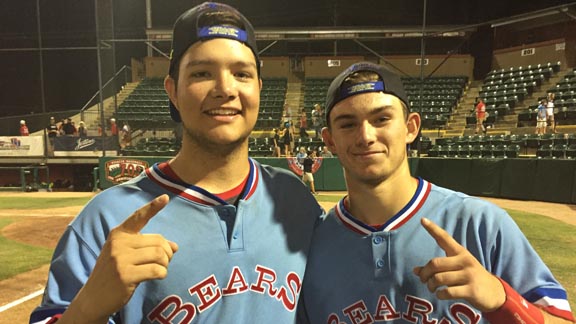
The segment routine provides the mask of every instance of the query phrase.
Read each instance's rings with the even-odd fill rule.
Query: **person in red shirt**
[[[476,107],[476,127],[475,134],[477,134],[480,128],[485,135],[486,131],[486,130],[483,124],[486,118],[486,106],[482,98],[479,98]]]
[[[116,122],[117,121],[113,118],[111,118],[110,121],[111,125],[110,127],[111,131],[111,135],[113,136],[117,136],[118,134],[118,128]]]
[[[25,120],[21,120],[20,123],[20,136],[29,136],[29,131],[27,126]]]

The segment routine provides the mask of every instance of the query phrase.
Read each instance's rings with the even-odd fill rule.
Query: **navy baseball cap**
[[[170,64],[169,75],[174,76],[179,67],[180,60],[189,47],[198,41],[202,41],[217,38],[225,38],[239,41],[249,47],[255,56],[259,76],[260,72],[260,64],[254,30],[251,24],[241,13],[231,6],[224,4],[212,2],[205,2],[188,10],[180,16],[174,24],[173,33],[172,48],[170,56]],[[238,18],[239,21],[243,28],[231,25],[229,21],[224,21],[206,26],[200,26],[201,19],[206,16],[215,13],[228,13]],[[170,101],[170,114],[173,120],[177,122],[181,122],[181,118],[178,111]]]
[[[334,106],[339,102],[353,95],[370,92],[381,92],[393,95],[399,98],[406,106],[409,112],[410,108],[408,98],[405,92],[403,84],[399,76],[381,65],[369,62],[360,62],[352,65],[345,70],[334,79],[328,88],[325,106],[325,117],[327,124],[329,119],[329,114]],[[363,71],[374,72],[379,76],[379,80],[374,82],[365,82],[347,85],[343,84],[346,79],[354,73]]]

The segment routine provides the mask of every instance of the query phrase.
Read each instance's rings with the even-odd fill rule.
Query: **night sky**
[[[69,110],[79,110],[98,89],[98,75],[96,50],[82,48],[96,46],[95,4],[93,0],[39,0],[42,37],[42,46],[48,49],[43,51],[45,106],[46,112]],[[274,27],[383,26],[420,26],[422,22],[423,1],[407,0],[322,0],[318,1],[310,0],[230,0],[225,2],[237,8],[249,18],[256,29]],[[37,0],[0,0],[0,117],[42,112],[42,105],[40,85],[40,52],[29,49],[38,47]],[[453,0],[430,0],[427,6],[427,25],[459,25],[474,24],[567,3],[574,1],[533,0],[517,1],[475,0],[471,1]],[[102,30],[101,38],[112,38],[112,32],[109,27],[114,22],[114,39],[145,39],[145,0],[99,0],[100,26]],[[171,28],[174,21],[184,10],[204,1],[152,0],[153,24],[156,28]],[[146,46],[139,43],[116,43],[116,69],[129,64],[131,56],[140,58],[146,55]],[[113,69],[111,55],[107,54],[103,63],[105,72],[110,74]],[[63,51],[62,47],[76,47]],[[419,47],[413,52],[419,54]]]

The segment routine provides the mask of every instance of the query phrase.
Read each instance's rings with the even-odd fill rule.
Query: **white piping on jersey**
[[[146,170],[146,176],[167,190],[177,194],[181,197],[198,203],[210,206],[227,205],[228,203],[215,195],[199,187],[193,185],[189,185],[171,178],[169,177],[160,170],[157,163]],[[250,170],[246,188],[243,192],[241,199],[248,199],[254,192],[258,183],[259,175],[255,162],[249,158]]]
[[[553,314],[560,312],[563,313],[568,313],[567,315],[571,314],[571,309],[568,300],[550,297],[548,296],[544,296],[534,302],[534,304],[539,305],[546,309],[554,308],[558,310],[557,312],[552,311],[548,311]]]
[[[375,228],[360,221],[350,214],[344,203],[345,198],[341,199],[339,203],[336,205],[335,212],[336,216],[340,219],[342,223],[352,230],[360,234],[369,235],[374,232],[389,231],[397,229],[411,218],[422,206],[431,190],[431,185],[428,181],[418,178],[418,186],[414,195],[407,205],[389,220],[380,228]]]

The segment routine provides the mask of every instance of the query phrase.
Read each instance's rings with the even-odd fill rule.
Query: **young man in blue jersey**
[[[505,211],[483,200],[436,186],[425,180],[411,177],[407,156],[407,146],[419,135],[420,115],[410,112],[408,100],[399,77],[383,67],[367,62],[353,64],[334,80],[328,90],[325,108],[327,127],[322,130],[323,141],[338,157],[343,167],[348,193],[329,213],[315,231],[302,291],[299,317],[302,323],[352,324],[382,322],[413,323],[570,323],[573,319],[565,292],[533,249],[516,225]]]
[[[57,247],[52,261],[46,290],[42,303],[31,315],[30,323],[293,323],[313,228],[322,210],[308,190],[297,177],[287,171],[261,165],[248,157],[248,137],[257,120],[261,87],[260,64],[253,27],[243,16],[230,6],[216,3],[204,3],[184,13],[175,23],[169,74],[165,80],[172,118],[183,126],[182,150],[172,160],[154,165],[132,180],[104,191],[93,199],[67,229]]]

